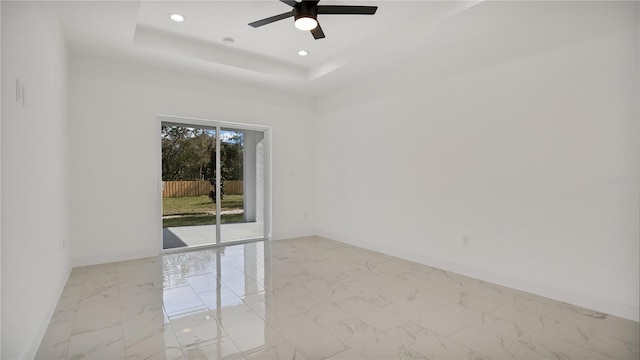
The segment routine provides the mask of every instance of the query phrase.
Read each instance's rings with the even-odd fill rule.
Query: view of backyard
[[[215,199],[216,155],[215,130],[175,126],[162,126],[163,227],[178,227],[216,224],[215,204],[212,199]],[[221,161],[221,174],[223,189],[221,204],[221,223],[244,222],[242,186],[242,170],[243,134],[235,131],[224,131],[220,149]]]
[[[211,225],[216,223],[216,217],[215,212],[216,204],[210,199],[208,195],[201,195],[199,196],[173,197],[163,198],[163,227],[195,226],[196,225]],[[244,222],[243,207],[243,195],[225,195],[221,203],[221,223]]]
[[[262,199],[263,179],[263,145],[264,135],[260,132],[218,127],[195,127],[163,124],[161,129],[162,153],[162,219],[163,249],[225,243],[249,239],[256,239],[264,236],[263,208],[258,206],[258,199]],[[219,223],[217,223],[216,204],[217,198],[220,203]]]

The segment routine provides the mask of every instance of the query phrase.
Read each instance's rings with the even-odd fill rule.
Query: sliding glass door
[[[163,250],[225,244],[242,241],[264,239],[268,238],[268,212],[269,190],[268,181],[269,159],[268,128],[256,126],[167,117],[160,117],[161,127],[162,181]]]
[[[221,223],[221,243],[230,242],[255,238],[263,236],[264,232],[264,200],[265,196],[264,177],[264,167],[265,163],[264,150],[264,132],[251,130],[242,130],[231,128],[221,128],[220,160],[221,164],[221,193],[228,204],[233,205],[233,208],[223,208],[221,214],[233,215],[229,220]]]

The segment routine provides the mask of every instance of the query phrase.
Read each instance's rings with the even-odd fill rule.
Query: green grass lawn
[[[163,198],[163,216],[170,215],[203,214],[209,211],[215,211],[216,205],[206,194],[201,196],[168,198]],[[222,210],[243,209],[243,195],[225,195],[221,203]]]
[[[185,215],[173,218],[163,219],[163,227],[195,226],[198,225],[212,225],[216,223],[216,217],[205,212],[215,211],[217,205],[206,195],[201,196],[168,198],[163,198],[163,216],[174,215]],[[243,209],[243,195],[225,195],[221,203],[222,211],[226,210]],[[221,223],[235,223],[244,221],[244,214],[221,214]]]

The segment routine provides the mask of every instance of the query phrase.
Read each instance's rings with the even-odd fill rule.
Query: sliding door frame
[[[195,250],[203,248],[231,245],[263,240],[271,240],[272,182],[272,177],[271,166],[272,162],[271,155],[271,127],[267,126],[228,122],[204,119],[173,116],[167,115],[157,115],[157,145],[159,190],[159,210],[160,228],[162,228],[162,146],[160,135],[162,125],[194,127],[216,130],[216,243],[184,247],[184,248],[163,249],[163,245],[162,232],[160,232],[160,248],[162,253],[166,253]],[[264,135],[264,149],[265,153],[264,160],[264,179],[265,183],[264,200],[264,219],[263,238],[247,239],[222,243],[221,234],[221,219],[220,182],[221,178],[220,164],[221,160],[220,155],[221,128],[262,132]]]

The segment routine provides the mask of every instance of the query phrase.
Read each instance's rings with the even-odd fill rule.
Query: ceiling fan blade
[[[364,6],[330,5],[317,5],[317,13],[320,14],[346,15],[371,15],[375,14],[377,10],[377,6]]]
[[[294,16],[294,15],[293,11],[289,11],[291,12],[288,12],[277,15],[260,20],[259,20],[248,24],[251,26],[255,28],[269,24],[286,18]]]
[[[317,27],[311,30],[310,31],[314,38],[315,40],[325,38],[325,35],[319,23],[318,23]]]
[[[294,7],[297,3],[297,1],[293,0],[279,0],[282,2],[292,7]]]

